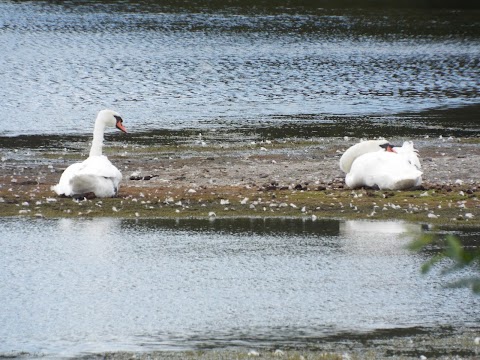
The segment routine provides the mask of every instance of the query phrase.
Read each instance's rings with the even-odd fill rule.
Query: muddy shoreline
[[[412,334],[396,335],[389,330],[380,331],[376,334],[361,334],[349,336],[341,336],[320,340],[311,346],[295,346],[285,347],[272,345],[264,348],[252,347],[245,347],[221,349],[201,349],[189,351],[116,352],[112,353],[103,353],[85,356],[81,359],[114,359],[118,360],[131,359],[203,359],[207,360],[216,359],[253,359],[257,358],[266,359],[316,360],[375,359],[477,359],[480,353],[478,329],[471,329],[457,330],[441,328],[433,332],[425,332],[421,329],[414,329]]]
[[[88,153],[88,141],[72,141],[63,143],[63,147],[0,149],[2,173],[0,183],[1,216],[69,217],[76,216],[155,217],[265,216],[279,216],[372,219],[399,219],[456,226],[472,226],[480,224],[480,203],[478,199],[480,151],[479,138],[437,138],[420,137],[413,140],[421,158],[423,177],[423,186],[413,191],[377,191],[369,189],[347,189],[344,185],[344,175],[338,165],[339,158],[346,148],[360,140],[355,138],[283,138],[269,139],[229,137],[228,133],[211,132],[171,139],[166,142],[131,141],[128,137],[110,136],[104,151],[123,174],[119,197],[111,199],[93,199],[77,202],[78,206],[72,205],[72,199],[58,197],[51,189],[67,166],[85,158]],[[404,139],[398,138],[389,141],[401,144]]]

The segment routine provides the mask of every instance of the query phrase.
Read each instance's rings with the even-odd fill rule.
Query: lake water
[[[479,132],[478,107],[480,103],[480,10],[396,9],[339,10],[290,7],[203,7],[194,2],[182,2],[183,7],[163,6],[155,1],[117,2],[88,1],[84,2],[0,1],[0,96],[2,108],[0,136],[15,136],[25,134],[90,134],[96,113],[107,106],[122,113],[129,130],[136,133],[154,130],[232,128],[264,126],[277,127],[282,124],[330,125],[338,121],[362,128],[364,119],[400,127],[409,122],[412,135],[418,126],[439,121],[446,127]],[[344,136],[340,127],[334,134]]]
[[[404,334],[411,329],[423,328],[478,326],[480,298],[466,289],[450,289],[443,287],[446,279],[436,271],[422,277],[419,267],[432,253],[411,253],[404,248],[411,238],[422,231],[421,226],[399,222],[319,221],[296,219],[134,220],[108,219],[69,219],[47,220],[3,218],[0,224],[0,356],[28,354],[32,356],[67,357],[95,352],[121,350],[172,350],[244,346],[256,349],[272,346],[308,346],[330,336],[365,333],[383,329],[397,329]],[[479,229],[459,234],[472,245],[478,246]]]

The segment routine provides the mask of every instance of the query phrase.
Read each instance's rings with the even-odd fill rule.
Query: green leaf
[[[418,252],[427,246],[433,243],[437,243],[444,250],[433,256],[420,267],[423,274],[428,272],[441,261],[447,258],[452,260],[444,263],[441,274],[447,274],[469,267],[474,274],[446,284],[445,286],[454,288],[465,287],[469,287],[475,294],[480,294],[480,251],[478,248],[472,251],[466,250],[458,237],[452,235],[448,235],[444,238],[440,238],[437,234],[423,234],[408,245],[408,249]]]
[[[430,244],[434,241],[434,236],[431,234],[423,234],[415,240],[410,243],[407,247],[409,250],[417,252],[421,250],[425,247]]]
[[[428,261],[423,264],[421,268],[422,273],[424,274],[428,272],[429,272],[432,267],[446,257],[445,256],[444,254],[437,254]]]
[[[447,256],[461,265],[464,261],[464,250],[460,242],[456,237],[452,235],[448,235],[446,238],[447,247],[446,250],[446,256]]]

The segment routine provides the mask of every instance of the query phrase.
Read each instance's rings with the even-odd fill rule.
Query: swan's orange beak
[[[127,133],[127,131],[123,124],[123,120],[121,118],[117,118],[116,124],[116,128],[120,130],[125,133]]]
[[[381,145],[380,146],[380,147],[385,149],[386,152],[390,152],[397,153],[397,152],[394,148],[395,146],[388,143],[386,143]]]

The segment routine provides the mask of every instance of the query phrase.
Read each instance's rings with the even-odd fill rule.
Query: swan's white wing
[[[73,177],[71,181],[72,189],[72,193],[80,195],[81,194],[94,193],[98,197],[112,197],[116,195],[118,191],[118,183],[115,179],[111,178],[107,178],[95,175],[87,174],[78,174]]]
[[[71,164],[62,175],[59,184],[51,188],[58,194],[69,196],[93,192],[98,197],[110,197],[116,195],[122,176],[119,170],[110,162],[106,156],[101,155],[99,156],[91,156],[81,163]]]
[[[380,146],[380,145],[388,143],[388,140],[366,140],[368,141],[363,141],[352,146],[348,148],[342,156],[339,163],[340,169],[346,173],[348,173],[354,161],[359,157],[367,153],[381,151],[385,151]]]
[[[355,188],[363,186],[367,186],[372,187],[377,186],[381,189],[390,190],[398,190],[411,188],[420,185],[422,180],[421,177],[423,173],[419,170],[400,154],[381,151],[382,152],[367,153],[357,158],[353,163],[349,172],[346,177],[346,185],[351,188]]]
[[[65,169],[60,178],[59,183],[51,188],[54,191],[59,195],[69,196],[73,195],[72,188],[70,183],[71,179],[75,176],[82,167],[84,163],[74,163]]]
[[[82,194],[92,192],[98,197],[108,197],[115,196],[118,191],[119,186],[122,176],[119,170],[110,162],[106,156],[101,155],[99,156],[92,156],[85,160],[82,164],[83,165],[71,179],[70,182],[73,194]]]
[[[397,153],[402,155],[406,160],[420,170],[421,169],[421,165],[418,156],[417,151],[414,147],[413,142],[409,141],[405,141],[402,146],[403,147],[396,147],[394,148]]]
[[[106,156],[102,155],[98,156],[91,156],[85,160],[82,164],[81,168],[78,170],[77,175],[92,175],[104,177],[109,178],[118,178],[121,180],[122,176],[119,170],[110,162]]]

